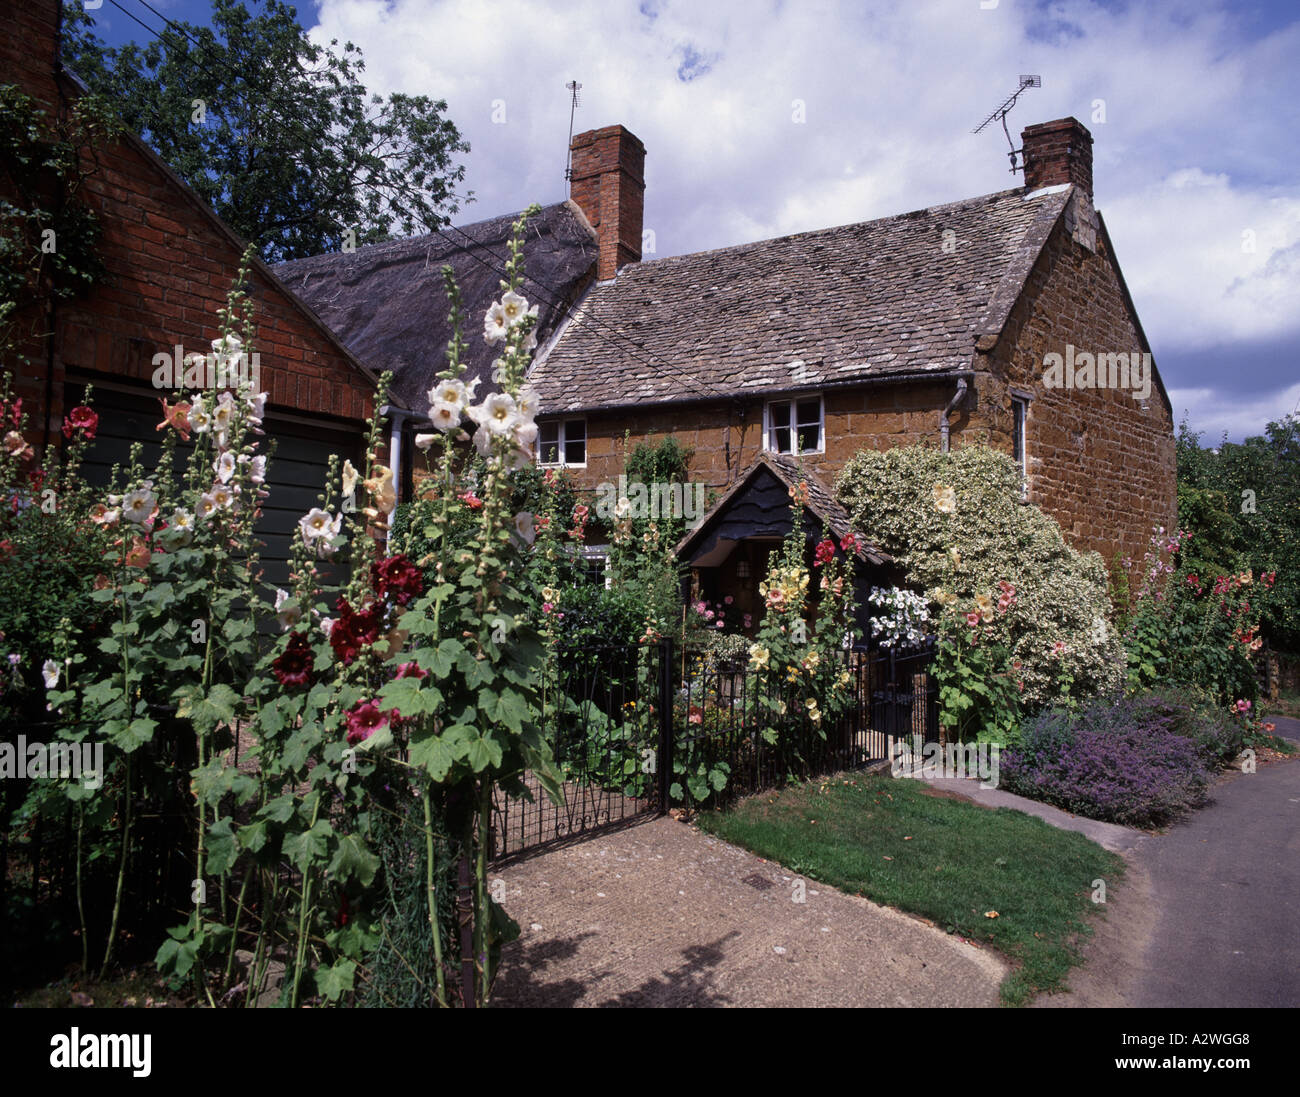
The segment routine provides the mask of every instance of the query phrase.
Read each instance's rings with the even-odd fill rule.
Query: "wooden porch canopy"
[[[783,539],[792,527],[790,489],[802,481],[807,484],[808,498],[804,518],[808,540],[817,541],[828,535],[838,541],[853,529],[850,516],[818,479],[788,457],[763,452],[742,478],[714,504],[697,526],[675,547],[678,560],[693,568],[716,567],[725,561],[738,543],[752,538]],[[859,535],[856,556],[863,564],[880,566],[892,563],[894,559],[877,546],[865,542]]]

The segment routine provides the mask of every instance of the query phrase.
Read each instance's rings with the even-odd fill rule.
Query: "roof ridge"
[[[421,243],[440,237],[448,243],[448,253],[463,251],[469,246],[466,242],[447,237],[446,232],[453,231],[472,237],[473,230],[502,223],[511,224],[521,216],[524,210],[514,211],[462,225],[450,225],[440,229],[416,235],[395,238],[359,246],[350,252],[331,251],[284,261],[273,265],[277,268],[294,268],[301,264],[347,258],[352,259],[365,253],[368,258],[380,256],[380,249],[390,248],[395,252],[409,248],[413,250]],[[541,206],[541,212],[568,207],[566,200]],[[475,240],[476,245],[484,242]]]
[[[630,272],[638,268],[650,268],[712,255],[733,254],[790,240],[802,240],[841,232],[845,230],[915,217],[920,214],[936,213],[1014,196],[1025,200],[1026,196],[1023,186],[952,202],[939,204],[876,218],[830,226],[693,252],[661,257],[626,265],[619,273]],[[1031,200],[1036,201],[1054,196],[1051,194],[1035,194]]]

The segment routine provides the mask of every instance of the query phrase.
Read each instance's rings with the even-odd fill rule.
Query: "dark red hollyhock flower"
[[[400,664],[395,675],[396,678],[411,678],[422,679],[427,676],[427,672],[421,669],[414,661]]]
[[[346,716],[348,730],[346,736],[347,742],[351,745],[355,745],[367,739],[377,731],[387,726],[392,714],[379,708],[374,700],[359,702]]]
[[[829,537],[820,542],[816,547],[814,559],[814,565],[819,566],[828,562],[833,558],[835,551],[835,544]]]
[[[840,542],[840,547],[845,553],[856,552],[858,547],[858,540],[855,533],[849,531]]]
[[[290,637],[284,652],[273,661],[272,672],[281,685],[293,688],[310,686],[314,672],[314,654],[308,642],[305,634],[295,632]]]
[[[347,666],[354,660],[362,647],[372,644],[378,639],[382,627],[383,607],[378,603],[373,603],[361,612],[354,611],[345,598],[340,596],[337,605],[339,615],[330,631],[329,640],[336,656]]]
[[[380,596],[390,597],[395,604],[404,606],[422,593],[424,588],[423,576],[419,568],[404,554],[397,554],[382,560],[376,561],[371,565],[371,578],[376,590]]]
[[[62,428],[65,438],[71,438],[74,431],[79,430],[84,431],[87,441],[95,439],[98,422],[98,415],[88,406],[78,406],[73,408],[67,413]]]

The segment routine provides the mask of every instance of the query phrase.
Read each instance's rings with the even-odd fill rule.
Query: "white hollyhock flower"
[[[226,364],[228,368],[237,365],[243,352],[242,340],[237,334],[231,333],[210,342],[218,364]]]
[[[514,429],[514,439],[517,446],[526,453],[531,454],[532,448],[538,436],[539,428],[535,422],[527,421],[521,421]]]
[[[233,506],[235,499],[235,492],[232,486],[218,482],[214,484],[208,493],[216,507],[224,509]]]
[[[319,623],[322,631],[326,638],[328,639],[336,620],[332,618],[322,618]]]
[[[236,408],[233,396],[228,392],[223,392],[219,397],[212,413],[212,428],[217,434],[221,444],[224,445],[233,421]]]
[[[214,470],[219,481],[224,484],[228,484],[235,474],[237,467],[236,455],[228,450],[219,456],[213,465]]]
[[[245,402],[248,409],[248,422],[252,425],[261,425],[265,412],[265,406],[269,393],[263,392],[246,397]]]
[[[260,485],[265,483],[266,471],[266,461],[267,459],[265,455],[259,455],[251,458],[250,465],[250,481],[254,484]]]
[[[442,379],[428,392],[430,403],[438,403],[451,405],[463,408],[473,400],[475,390],[479,382],[477,379],[467,385],[462,381],[457,379]]]
[[[58,684],[60,673],[60,668],[58,663],[51,659],[44,662],[42,666],[42,676],[47,690],[52,689]]]
[[[122,514],[127,520],[137,524],[144,524],[153,513],[157,500],[153,492],[145,488],[138,488],[126,493],[123,499]]]
[[[197,517],[205,519],[211,517],[215,512],[217,508],[217,503],[211,494],[202,494],[199,499],[197,510]]]
[[[196,399],[188,412],[187,419],[191,429],[196,433],[200,434],[210,432],[212,425],[212,418],[201,400]]]
[[[426,452],[438,436],[432,433],[420,433],[415,435],[414,441],[417,448]]]
[[[332,559],[336,554],[338,547],[334,542],[340,536],[342,523],[342,513],[335,516],[328,524],[324,531],[317,539],[316,546],[318,557],[322,559]]]
[[[526,299],[512,290],[505,293],[500,302],[507,324],[512,325],[519,323],[528,315],[528,303]]]
[[[518,411],[521,417],[527,420],[534,420],[540,409],[539,394],[530,386],[524,385],[515,398]]]
[[[188,510],[181,508],[174,511],[169,522],[169,530],[174,541],[182,545],[187,545],[191,542],[195,527],[195,518]]]
[[[487,344],[492,345],[504,339],[507,333],[508,322],[502,305],[498,302],[491,306],[485,316],[484,323],[484,337]]]
[[[474,434],[472,440],[480,456],[486,457],[491,456],[493,449],[493,435],[489,432],[485,426],[480,426]]]
[[[313,507],[299,522],[304,540],[309,544],[323,536],[327,536],[331,525],[331,517],[328,512],[318,507]]]
[[[444,432],[454,429],[459,425],[462,413],[462,406],[443,402],[436,402],[430,406],[430,420],[437,429]]]
[[[345,460],[342,469],[342,492],[344,496],[350,496],[354,493],[359,477],[359,473],[350,460]]]
[[[512,433],[519,421],[519,417],[515,401],[508,393],[498,392],[491,394],[480,404],[468,409],[469,417],[495,435],[502,436]]]

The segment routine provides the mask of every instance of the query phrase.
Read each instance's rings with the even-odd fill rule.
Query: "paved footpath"
[[[1124,881],[1110,892],[1108,915],[1084,950],[1088,962],[1069,977],[1070,993],[1041,998],[1034,1004],[1047,1006],[1100,1005],[1151,1007],[1300,1007],[1300,759],[1261,766],[1254,774],[1230,773],[1214,788],[1212,802],[1163,834],[1145,838],[1126,854],[1131,869]],[[1279,734],[1300,742],[1300,719],[1273,718]]]
[[[805,903],[794,902],[796,879],[779,867],[666,816],[507,865],[493,875],[505,883],[505,907],[520,924],[523,936],[504,950],[493,1006],[995,1006],[1006,966],[1000,958],[909,916],[808,880]]]

